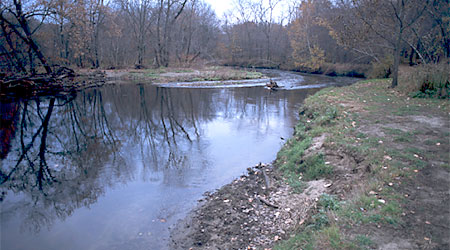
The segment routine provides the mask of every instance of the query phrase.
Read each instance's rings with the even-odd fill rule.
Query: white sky
[[[222,17],[224,12],[231,9],[233,5],[233,0],[204,0],[205,2],[210,4],[215,11],[218,18],[220,18]]]
[[[229,10],[232,10],[234,0],[205,0],[203,1],[211,5],[212,9],[216,12],[217,17],[220,19],[224,16],[222,15]],[[275,18],[280,18],[283,12],[281,11],[286,11],[288,8],[288,4],[292,2],[288,1],[280,1],[275,10],[274,14]]]

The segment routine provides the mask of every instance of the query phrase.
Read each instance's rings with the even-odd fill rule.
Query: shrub
[[[392,72],[391,70],[393,63],[393,57],[391,56],[386,56],[386,57],[379,61],[375,61],[371,64],[371,68],[368,73],[368,77],[371,78],[389,78]]]
[[[403,92],[407,92],[411,97],[427,98],[425,97],[448,99],[450,96],[450,70],[449,63],[443,63],[439,64],[430,64],[415,66],[417,67],[402,70],[400,76],[400,87]]]
[[[339,76],[358,77],[363,78],[366,76],[369,69],[369,66],[364,64],[351,64],[329,63],[324,63],[321,69],[322,72],[327,75],[332,76]]]

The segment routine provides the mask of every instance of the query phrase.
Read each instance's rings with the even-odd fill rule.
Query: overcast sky
[[[223,14],[229,10],[232,10],[234,0],[205,0],[203,1],[211,5],[212,9],[216,12],[217,17],[221,19],[223,16]],[[288,1],[281,1],[277,6],[274,12],[274,19],[278,19],[282,16],[283,10],[287,13],[286,11],[288,8]],[[267,0],[264,1],[267,3]]]
[[[215,11],[217,16],[217,17],[221,18],[223,14],[223,13],[232,8],[232,1],[234,0],[203,0],[206,2],[210,4]]]

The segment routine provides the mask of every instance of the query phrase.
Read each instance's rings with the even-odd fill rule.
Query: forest
[[[5,0],[0,3],[0,71],[3,77],[14,74],[29,75],[40,73],[54,73],[57,65],[76,69],[87,68],[98,69],[181,67],[191,67],[197,65],[224,65],[231,66],[273,68],[331,75],[341,75],[363,77],[392,77],[394,87],[398,80],[398,68],[403,66],[447,64],[450,57],[450,7],[448,0],[407,0],[385,1],[357,0],[235,0],[231,10],[218,17],[210,5],[201,0]]]

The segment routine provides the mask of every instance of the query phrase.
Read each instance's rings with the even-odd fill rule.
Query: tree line
[[[394,80],[400,63],[418,64],[435,63],[448,60],[450,56],[450,7],[448,0],[402,0],[384,1],[362,0],[235,0],[232,9],[219,18],[208,4],[200,0],[31,0],[5,0],[0,3],[0,26],[2,35],[0,39],[0,63],[2,71],[34,73],[41,69],[51,73],[53,65],[73,66],[79,68],[101,68],[189,66],[197,62],[252,67],[270,67],[332,74],[367,74],[370,64],[375,71],[378,65],[385,74],[393,74]]]

